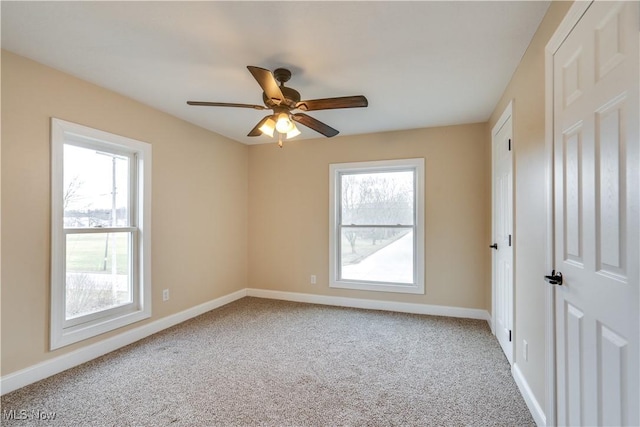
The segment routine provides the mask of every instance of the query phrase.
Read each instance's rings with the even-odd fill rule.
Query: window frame
[[[329,216],[330,220],[329,253],[330,264],[329,269],[329,287],[336,288],[398,293],[425,294],[424,282],[424,192],[425,162],[424,158],[405,159],[358,162],[330,164],[330,197]],[[414,233],[413,258],[413,274],[414,282],[410,284],[345,279],[341,279],[341,237],[342,227],[352,227],[354,224],[341,224],[342,198],[341,177],[346,174],[379,173],[410,170],[414,172],[414,216],[413,227],[404,224],[401,228],[412,228]],[[386,228],[398,227],[396,224],[381,225],[376,223],[375,227]],[[359,225],[359,227],[369,227],[372,225]]]
[[[58,119],[51,118],[51,148],[52,152],[51,201],[51,304],[50,349],[54,350],[151,317],[151,235],[151,144]],[[66,319],[66,242],[69,235],[116,233],[129,233],[129,265],[132,302],[70,319]],[[127,226],[90,227],[65,227],[63,198],[64,190],[64,145],[71,145],[129,158],[129,220]]]

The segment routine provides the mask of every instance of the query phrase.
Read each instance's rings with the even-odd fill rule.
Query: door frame
[[[494,153],[494,141],[497,135],[507,121],[511,119],[512,131],[511,142],[512,158],[511,162],[512,178],[511,186],[512,190],[511,205],[512,231],[512,262],[511,277],[512,297],[511,299],[512,339],[510,344],[511,348],[512,361],[509,363],[513,366],[515,357],[515,338],[516,334],[515,325],[515,261],[516,257],[515,244],[515,190],[515,147],[513,135],[514,132],[513,99],[507,105],[491,131],[491,209],[491,243],[495,243],[495,214],[494,210],[495,200],[495,193],[494,178],[495,174]],[[494,258],[496,252],[492,250],[491,263],[492,265],[491,270],[492,274],[491,279],[492,288],[491,327],[492,333],[496,335],[495,328],[496,322],[495,313],[497,293],[494,279],[496,275]]]
[[[554,115],[553,102],[554,96],[553,77],[554,55],[575,26],[580,20],[593,1],[578,1],[574,2],[545,47],[545,188],[545,206],[546,238],[545,271],[540,276],[541,286],[545,286],[545,345],[546,349],[545,362],[545,389],[546,393],[545,410],[545,425],[550,426],[556,425],[557,416],[555,338],[555,286],[545,283],[542,276],[550,273],[554,266],[555,251],[554,246],[554,179],[553,163],[554,133]]]

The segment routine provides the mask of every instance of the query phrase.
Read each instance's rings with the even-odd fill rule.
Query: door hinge
[[[513,341],[512,340],[512,332],[513,331],[509,330],[509,342]]]
[[[511,151],[511,139],[509,139],[508,142],[508,151]]]
[[[510,234],[508,238],[508,244],[510,248],[512,245],[512,235]]]

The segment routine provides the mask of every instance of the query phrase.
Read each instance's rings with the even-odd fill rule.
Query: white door
[[[563,284],[555,285],[557,394],[557,424],[562,425],[640,425],[639,366],[640,315],[639,308],[639,190],[639,61],[639,2],[593,2],[557,51],[553,58],[554,90],[554,213],[555,269],[563,274]]]
[[[513,234],[512,171],[512,125],[511,104],[496,125],[492,133],[492,163],[493,207],[492,211],[493,233],[493,260],[492,277],[494,332],[509,362],[513,365],[513,245]]]

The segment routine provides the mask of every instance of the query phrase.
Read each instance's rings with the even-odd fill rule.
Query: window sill
[[[151,311],[150,307],[144,310],[139,310],[116,316],[98,319],[94,321],[63,329],[56,328],[52,331],[50,350],[54,350],[117,329],[137,322],[151,317]],[[61,331],[58,333],[52,332],[55,331]]]
[[[365,291],[384,292],[393,293],[425,294],[424,287],[422,284],[396,284],[376,283],[368,282],[346,281],[333,281],[329,284],[331,288],[349,289]]]

